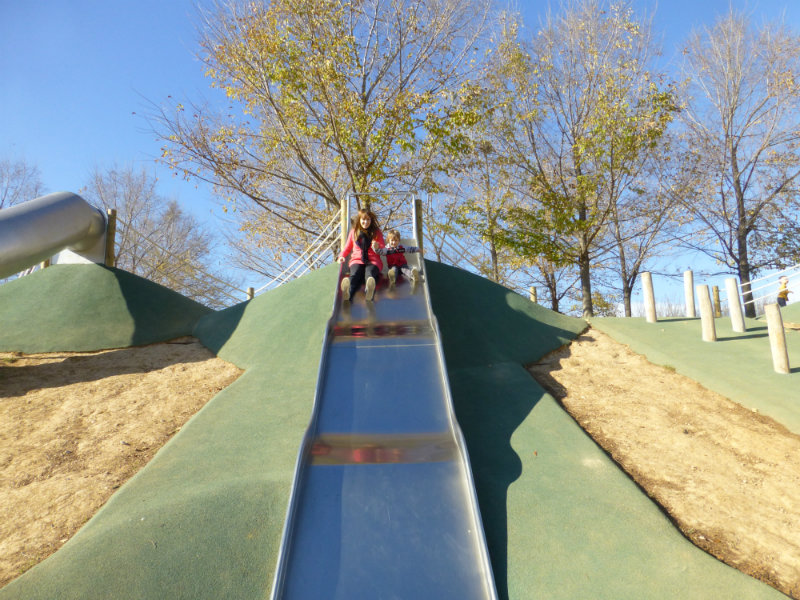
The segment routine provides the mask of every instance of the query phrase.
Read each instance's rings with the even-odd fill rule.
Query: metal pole
[[[348,194],[344,200],[344,204],[340,205],[340,253],[346,243],[349,230],[349,216],[350,194]]]
[[[423,226],[422,203],[421,198],[415,197],[413,201],[413,223],[414,229],[413,234],[416,241],[416,244],[422,252],[423,246]]]

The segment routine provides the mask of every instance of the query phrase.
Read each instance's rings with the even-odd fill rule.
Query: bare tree
[[[116,241],[116,266],[167,287],[214,308],[219,308],[231,303],[230,292],[234,285],[226,286],[219,283],[226,280],[212,266],[214,245],[213,236],[193,217],[185,213],[176,201],[162,197],[157,190],[157,178],[143,170],[112,168],[106,171],[94,170],[89,183],[82,191],[87,200],[106,207],[116,209],[119,222]]]
[[[43,194],[43,186],[38,168],[22,160],[13,160],[0,158],[0,209],[36,198]]]
[[[756,28],[745,14],[731,11],[713,26],[694,33],[688,42],[685,53],[685,70],[691,81],[691,97],[683,118],[687,128],[687,141],[698,183],[694,195],[686,199],[685,207],[697,220],[708,243],[694,243],[696,247],[737,274],[743,286],[747,317],[756,315],[748,282],[759,268],[781,265],[783,249],[791,246],[800,236],[798,221],[800,214],[797,179],[800,174],[800,132],[797,126],[797,116],[800,109],[800,38],[786,27],[768,23]]]

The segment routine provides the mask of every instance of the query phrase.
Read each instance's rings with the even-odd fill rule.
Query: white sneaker
[[[420,280],[420,276],[419,271],[417,267],[412,267],[412,275],[411,280],[412,278],[411,284],[413,289],[416,287]]]
[[[344,277],[341,282],[340,286],[342,293],[342,301],[350,301],[350,277]]]
[[[396,269],[392,268],[393,269],[389,269],[388,273],[389,283],[389,288],[390,290],[394,288],[396,283],[396,279],[397,273]]]
[[[365,295],[367,301],[372,301],[374,296],[375,291],[376,283],[375,279],[373,277],[369,277],[366,282]]]

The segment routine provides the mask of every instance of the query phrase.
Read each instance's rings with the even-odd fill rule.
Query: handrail
[[[313,258],[310,265],[306,265],[305,263],[309,256],[318,255],[322,252],[328,252],[338,241],[338,233],[337,231],[340,218],[338,212],[308,247],[305,252],[298,256],[291,264],[268,283],[255,290],[254,295],[256,295],[278,282],[274,287],[278,287],[292,278],[297,277],[305,273],[312,268],[319,264],[320,258]],[[331,237],[335,233],[332,240],[327,245],[323,246],[325,240]],[[304,266],[306,266],[305,270],[298,274],[296,273]]]
[[[788,280],[790,284],[793,277],[800,276],[800,264],[799,264],[751,281],[750,283],[757,281],[768,281],[764,284],[755,288],[751,287],[750,291],[752,299],[742,303],[743,305],[754,304],[764,299],[775,295],[774,286],[782,275],[789,272]],[[754,292],[771,288],[771,292],[755,296]],[[738,283],[737,287],[742,294],[743,284]]]

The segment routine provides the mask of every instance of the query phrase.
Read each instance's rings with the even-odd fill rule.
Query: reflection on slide
[[[317,599],[391,598],[481,600],[497,598],[463,436],[454,417],[437,324],[431,310],[426,282],[414,290],[403,280],[393,291],[379,285],[374,304],[365,302],[362,292],[343,307],[338,290],[322,353],[313,417],[300,452],[273,591],[273,599]],[[410,263],[418,261],[417,254],[407,256]]]

